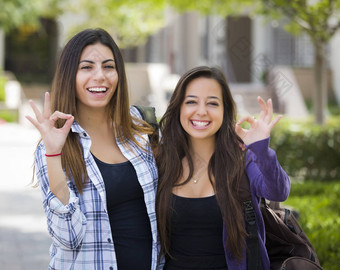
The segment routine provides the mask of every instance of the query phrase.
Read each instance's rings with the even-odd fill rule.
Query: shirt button
[[[109,270],[113,270],[113,269],[112,265],[110,268],[109,266]]]
[[[109,238],[106,240],[110,243],[111,243],[111,239]]]
[[[84,131],[83,136],[86,137],[87,137],[87,135]]]

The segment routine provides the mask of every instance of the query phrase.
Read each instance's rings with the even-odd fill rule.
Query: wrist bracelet
[[[50,154],[52,155],[45,154],[46,157],[53,157],[62,155],[62,152],[61,152],[57,154]]]

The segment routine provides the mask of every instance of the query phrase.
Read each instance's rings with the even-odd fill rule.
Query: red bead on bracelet
[[[46,157],[53,157],[62,155],[62,152],[61,152],[57,154],[50,154],[52,155],[45,154]]]

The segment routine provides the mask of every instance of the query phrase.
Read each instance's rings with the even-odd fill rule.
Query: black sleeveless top
[[[151,270],[152,245],[152,240],[151,227],[144,200],[144,194],[137,177],[134,167],[129,161],[118,164],[108,164],[99,160],[93,156],[102,175],[104,181],[107,201],[107,207],[115,250],[118,268],[120,270],[140,269]]]
[[[173,193],[173,209],[170,227],[171,238],[170,253],[174,259],[166,258],[165,269],[219,269],[224,270],[228,269],[225,257],[223,242],[223,225],[222,216],[215,196],[199,198],[187,198],[178,196]]]

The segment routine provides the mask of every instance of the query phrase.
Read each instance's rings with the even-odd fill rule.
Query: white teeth
[[[88,90],[92,92],[105,92],[106,90],[106,88],[104,87],[97,87],[93,88],[89,88]]]
[[[192,121],[193,124],[198,127],[203,127],[208,125],[210,123],[208,122],[194,121]]]

